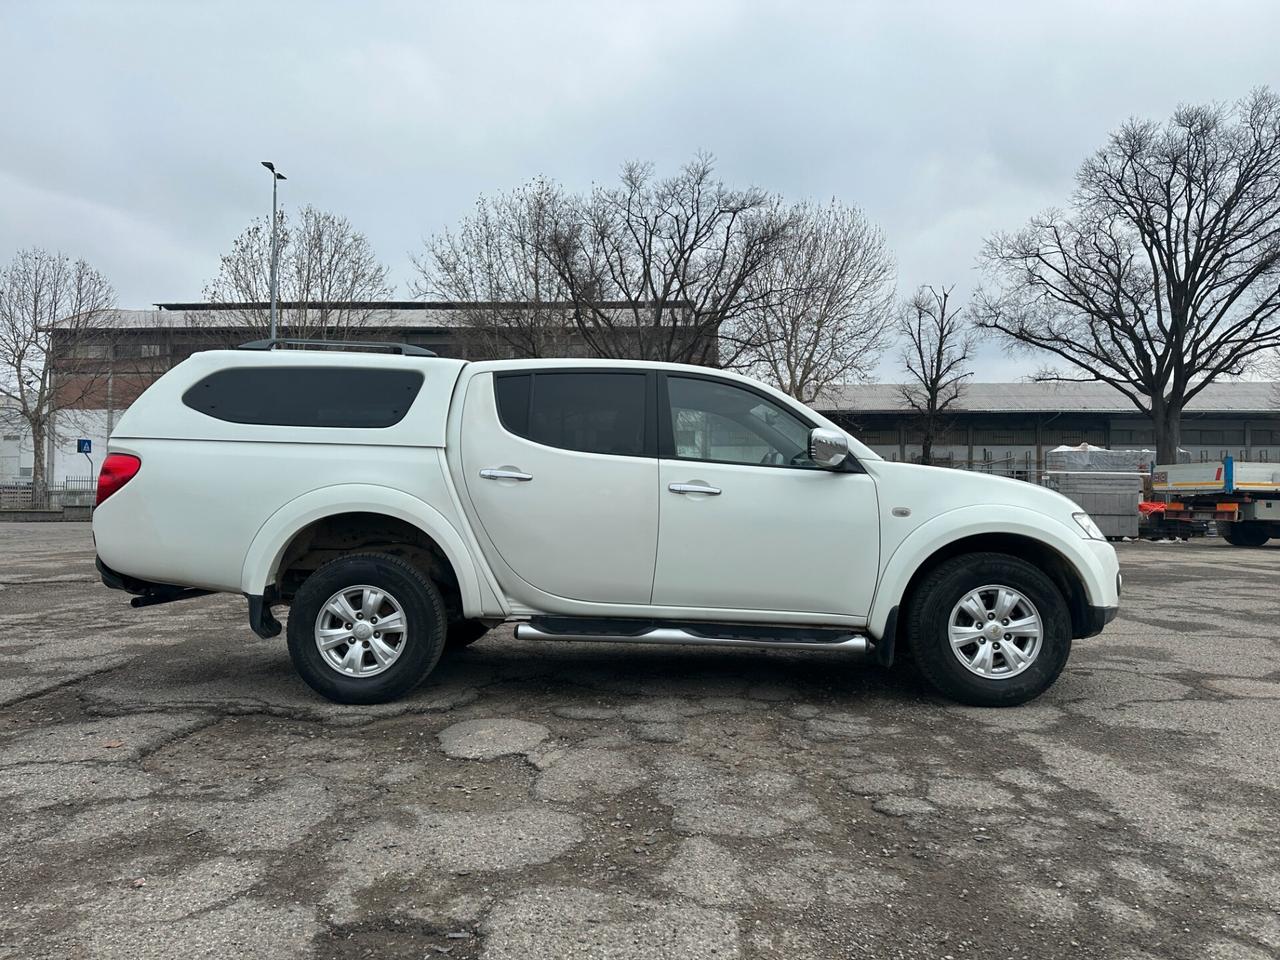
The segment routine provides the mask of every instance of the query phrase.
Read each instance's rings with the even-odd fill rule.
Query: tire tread
[[[288,620],[288,644],[291,657],[300,675],[318,693],[335,702],[354,704],[368,704],[389,702],[410,693],[436,666],[444,652],[447,626],[447,615],[444,601],[438,588],[422,570],[399,557],[376,552],[362,552],[336,558],[325,563],[308,576],[295,596]],[[328,589],[318,586],[336,566],[370,563],[389,566],[408,580],[426,609],[428,623],[418,627],[418,639],[426,644],[425,659],[415,671],[398,670],[402,665],[401,659],[384,673],[368,679],[346,678],[325,667],[317,671],[306,656],[307,646],[314,643],[313,628],[314,610],[305,616],[300,612],[312,603],[311,590],[318,592]],[[412,635],[405,642],[415,639]]]

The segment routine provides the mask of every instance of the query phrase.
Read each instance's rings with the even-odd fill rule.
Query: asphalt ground
[[[887,672],[844,655],[520,643],[505,628],[446,660],[411,698],[380,708],[339,707],[318,699],[293,673],[283,641],[254,638],[240,597],[214,597],[139,610],[96,582],[87,524],[0,524],[0,957],[637,958],[1262,958],[1280,953],[1280,542],[1254,551],[1208,542],[1118,545],[1126,584],[1121,614],[1102,636],[1077,643],[1062,679],[1036,703],[1003,711],[959,707],[936,698],[910,669]]]

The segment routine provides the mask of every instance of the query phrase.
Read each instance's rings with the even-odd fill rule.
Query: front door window
[[[807,453],[809,426],[784,408],[755,392],[728,383],[698,378],[671,376],[667,378],[672,446],[675,458],[737,464],[806,467],[815,468]]]

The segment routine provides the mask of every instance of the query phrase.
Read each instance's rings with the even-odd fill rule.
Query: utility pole
[[[270,339],[274,341],[277,337],[277,306],[278,272],[277,213],[277,192],[278,182],[287,178],[276,170],[272,162],[263,161],[262,165],[270,171],[273,177],[271,235],[270,292]]]

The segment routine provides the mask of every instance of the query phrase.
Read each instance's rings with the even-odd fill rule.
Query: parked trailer
[[[1219,462],[1156,465],[1152,475],[1152,492],[1166,502],[1165,519],[1191,521],[1214,520],[1223,538],[1235,546],[1260,546],[1272,537],[1280,537],[1280,464],[1240,462],[1228,457]]]

